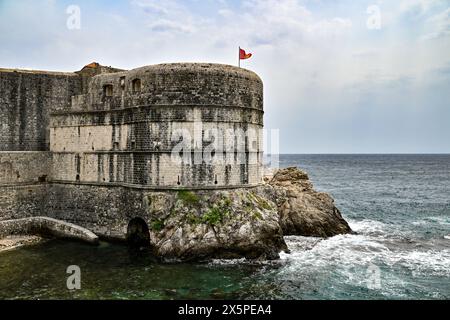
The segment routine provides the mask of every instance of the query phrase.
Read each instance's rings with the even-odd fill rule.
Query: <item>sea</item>
[[[103,242],[97,247],[71,242],[52,240],[36,245],[0,253],[0,299],[239,299],[340,300],[405,299],[450,300],[450,155],[280,155],[280,167],[299,167],[308,173],[317,190],[330,193],[334,197],[337,206],[355,233],[326,239],[291,236],[285,238],[292,253],[281,253],[281,260],[252,262],[241,259],[232,261],[216,260],[204,263],[184,263],[162,264],[144,251],[131,250],[123,245]],[[66,268],[72,265],[80,267],[80,290],[69,290],[67,284],[71,275]]]

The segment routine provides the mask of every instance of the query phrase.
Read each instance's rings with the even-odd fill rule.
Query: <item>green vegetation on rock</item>
[[[195,205],[199,204],[199,202],[200,200],[198,195],[191,191],[184,190],[180,190],[179,192],[178,190],[178,199],[179,199],[186,203],[186,204]]]
[[[191,225],[198,225],[202,223],[202,219],[198,216],[197,216],[195,212],[189,212],[186,216],[186,221]]]
[[[229,215],[229,211],[223,210],[224,209],[217,206],[214,206],[204,214],[202,218],[202,222],[211,225],[215,226],[223,222],[224,218],[228,215]]]
[[[226,218],[230,216],[232,211],[231,208],[232,202],[230,198],[222,197],[222,199],[205,213],[202,217],[201,219],[202,223],[208,224],[214,226],[221,224],[225,219]]]
[[[160,231],[165,227],[164,221],[160,220],[156,220],[152,222],[151,227],[152,230],[155,231],[159,232]]]
[[[256,202],[257,205],[262,208],[266,210],[271,210],[275,209],[270,203],[270,202],[262,197],[251,192],[247,194],[249,195],[248,196],[251,201]]]

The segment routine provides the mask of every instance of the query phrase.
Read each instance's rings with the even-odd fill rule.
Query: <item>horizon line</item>
[[[442,153],[279,153],[279,155],[450,155],[450,152],[444,152]],[[273,155],[270,153],[264,153],[264,155]]]

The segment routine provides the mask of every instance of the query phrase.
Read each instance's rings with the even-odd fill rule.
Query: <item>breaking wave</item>
[[[325,295],[328,286],[333,287],[333,292],[327,292],[334,298],[351,298],[351,291],[367,291],[367,296],[390,298],[409,298],[413,296],[420,298],[444,298],[450,296],[450,285],[443,284],[442,290],[430,289],[437,286],[428,278],[441,279],[447,283],[450,276],[450,246],[443,246],[439,249],[429,249],[429,247],[436,248],[436,245],[428,246],[426,242],[420,246],[417,240],[408,240],[400,230],[395,234],[390,233],[396,228],[378,221],[364,220],[349,223],[357,235],[342,235],[327,239],[315,239],[300,237],[286,237],[286,242],[293,253],[280,255],[284,265],[279,271],[277,275],[281,282],[291,280],[296,276],[305,275],[321,282],[320,289]],[[370,277],[375,273],[378,278]]]

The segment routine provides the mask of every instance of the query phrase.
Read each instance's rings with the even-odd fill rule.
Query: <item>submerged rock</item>
[[[0,252],[6,251],[18,248],[24,246],[33,245],[42,242],[43,240],[41,237],[37,236],[29,236],[26,235],[22,236],[9,236],[2,238],[0,238]]]
[[[285,236],[292,235],[323,237],[330,237],[338,235],[351,233],[352,231],[348,224],[343,218],[330,195],[320,192],[314,190],[307,174],[295,167],[278,170],[268,183],[273,187],[273,192],[270,196],[277,204],[280,224]]]

